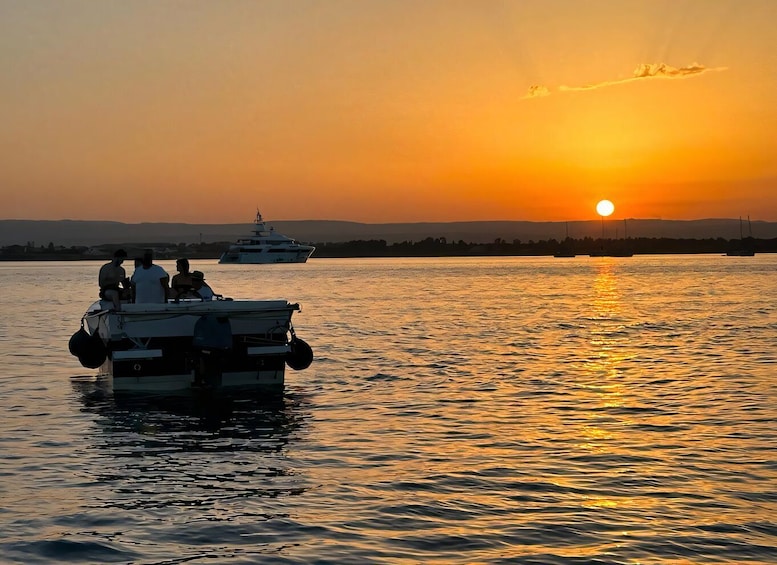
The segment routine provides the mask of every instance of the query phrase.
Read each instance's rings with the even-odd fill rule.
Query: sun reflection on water
[[[584,374],[589,377],[589,381],[581,386],[603,394],[601,398],[605,406],[613,407],[621,405],[622,383],[619,379],[622,365],[630,357],[622,352],[622,346],[628,338],[624,331],[621,312],[621,296],[612,261],[606,259],[597,265],[598,271],[593,283],[590,322],[590,353],[584,367]]]
[[[619,412],[626,402],[626,385],[623,379],[623,366],[630,356],[623,351],[628,344],[628,335],[624,332],[622,294],[613,261],[607,257],[596,263],[596,272],[591,290],[589,313],[587,317],[588,345],[580,372],[581,377],[578,385],[580,404],[588,409],[580,411],[583,416],[577,431],[578,439],[575,447],[586,457],[595,457],[608,469],[622,454],[621,438],[623,426],[630,425]],[[596,494],[588,493],[580,495],[580,506],[591,509],[615,509],[630,503],[629,499],[619,494],[607,495],[606,491],[597,488]],[[595,476],[612,472],[598,468],[593,464],[588,472]]]

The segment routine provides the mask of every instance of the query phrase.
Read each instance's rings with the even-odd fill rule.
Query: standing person
[[[135,293],[135,303],[166,303],[167,296],[169,291],[169,275],[162,267],[153,263],[153,254],[151,250],[146,250],[143,256],[141,266],[137,268],[132,276],[131,280]]]
[[[128,290],[128,281],[126,275],[125,269],[121,266],[127,255],[124,249],[117,249],[114,253],[112,261],[102,266],[98,274],[99,294],[100,298],[104,300],[108,300],[112,302],[116,310],[121,310],[121,303],[122,291]]]
[[[176,267],[178,274],[174,275],[170,284],[171,290],[170,297],[176,299],[181,297],[192,289],[193,284],[192,275],[189,270],[190,266],[187,258],[181,258],[176,261]]]

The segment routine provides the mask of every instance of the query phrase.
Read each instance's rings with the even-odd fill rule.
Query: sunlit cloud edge
[[[580,86],[570,86],[562,85],[556,88],[557,92],[589,91],[611,86],[650,79],[682,79],[710,72],[718,72],[728,70],[728,67],[721,67],[709,68],[697,63],[693,63],[688,66],[677,68],[662,63],[656,64],[641,64],[635,69],[633,76],[623,79],[605,81],[598,83]],[[553,91],[545,85],[531,85],[524,99],[544,97],[551,95]]]

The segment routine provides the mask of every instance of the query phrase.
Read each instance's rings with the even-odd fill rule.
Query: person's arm
[[[170,284],[170,288],[167,294],[167,297],[177,299],[181,293],[178,283],[180,278],[180,274],[177,274],[172,277]]]
[[[160,283],[162,287],[165,299],[165,303],[168,297],[170,292],[169,281],[170,280],[168,275],[163,276],[165,277],[160,278]]]

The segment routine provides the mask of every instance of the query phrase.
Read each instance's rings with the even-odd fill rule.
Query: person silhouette
[[[170,284],[171,291],[170,294],[171,298],[177,299],[181,297],[191,290],[193,285],[192,275],[189,270],[190,266],[187,258],[181,258],[176,261],[176,267],[178,274],[174,275]]]
[[[191,276],[193,283],[192,289],[195,294],[204,300],[208,301],[214,299],[214,293],[210,286],[204,281],[204,274],[200,271],[192,271]]]
[[[101,299],[112,302],[115,309],[120,311],[122,294],[128,290],[128,281],[125,270],[121,265],[127,256],[125,249],[117,249],[113,255],[113,259],[101,267],[98,275],[99,295]]]
[[[150,250],[146,250],[143,256],[141,265],[136,269],[131,278],[136,303],[166,303],[168,292],[169,294],[169,275],[162,267],[153,263],[153,252]]]

